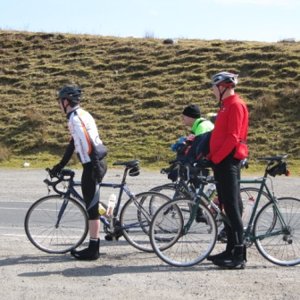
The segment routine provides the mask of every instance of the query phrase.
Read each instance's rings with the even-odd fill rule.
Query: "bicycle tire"
[[[241,187],[240,190],[240,195],[242,200],[243,206],[243,210],[242,217],[244,225],[246,228],[248,224],[250,219],[250,215],[246,215],[245,210],[247,206],[247,202],[250,201],[254,201],[257,199],[257,195],[259,194],[260,189],[255,187]],[[264,190],[263,192],[262,190],[261,195],[255,215],[259,214],[258,213],[264,205],[270,202],[271,200],[268,194]]]
[[[178,190],[176,192],[176,187],[174,183],[170,183],[163,185],[155,187],[156,188],[151,189],[151,191],[156,191],[166,195],[172,199],[174,200],[181,199],[188,199],[192,196],[186,192]],[[213,208],[210,202],[214,200],[210,200],[204,190],[199,190],[194,193],[196,194],[201,197],[201,198],[203,202],[202,203],[206,205],[210,210],[215,218],[217,226],[218,227],[220,227],[223,223],[223,222],[220,216],[220,210],[215,210],[217,209]],[[177,192],[177,194],[174,193]]]
[[[58,215],[64,201],[64,199],[58,195],[50,195],[40,199],[31,205],[26,214],[24,222],[25,232],[31,243],[40,250],[52,254],[60,254],[65,253],[79,246],[86,238],[88,231],[88,217],[85,208],[76,200],[72,198],[67,199],[67,205],[60,221],[59,226],[56,226]]]
[[[169,184],[160,185],[162,186],[157,186],[151,189],[150,191],[158,192],[163,194],[167,196],[171,199],[175,200],[176,186],[176,184],[172,183],[167,183]],[[176,199],[183,199],[187,196],[181,191],[176,191],[179,193],[176,195]]]
[[[280,215],[277,212],[273,203],[268,203],[261,209],[256,218],[254,224],[254,235],[256,247],[261,255],[269,261],[280,266],[293,266],[300,263],[300,199],[289,197],[282,197],[276,202]],[[287,226],[286,228],[282,226],[281,217],[283,218],[284,222]],[[276,218],[273,217],[275,213]]]
[[[122,225],[122,232],[125,239],[135,248],[145,252],[153,252],[152,246],[151,246],[149,238],[149,232],[151,220],[154,214],[160,206],[171,200],[167,196],[156,192],[149,192],[151,191],[142,193],[130,198],[124,205],[120,214],[120,222]],[[148,204],[152,202],[151,206]]]
[[[215,220],[209,209],[205,206],[201,204],[197,205],[194,201],[187,199],[179,199],[177,200],[173,200],[160,207],[153,217],[150,229],[150,241],[153,249],[159,258],[168,264],[178,267],[188,267],[199,263],[205,259],[214,248],[217,238],[217,228]],[[196,222],[196,220],[191,217],[191,212],[196,212],[200,208],[207,219],[207,222]],[[180,211],[181,212],[176,214],[176,211]],[[189,222],[191,223],[189,228]]]

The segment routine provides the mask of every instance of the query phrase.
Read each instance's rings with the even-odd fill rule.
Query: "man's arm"
[[[60,162],[54,166],[53,167],[50,172],[51,176],[56,176],[65,166],[69,161],[71,158],[74,152],[75,146],[74,147],[74,142],[73,137],[70,141]]]

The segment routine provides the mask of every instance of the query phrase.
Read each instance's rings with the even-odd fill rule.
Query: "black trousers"
[[[214,176],[217,183],[217,191],[220,203],[223,205],[226,214],[232,226],[225,224],[225,228],[227,235],[227,250],[232,250],[235,245],[241,245],[243,242],[243,224],[241,216],[243,208],[242,203],[240,196],[239,180],[240,178],[240,160],[235,159],[231,153],[220,163],[214,166]]]
[[[84,200],[86,205],[87,211],[89,218],[89,220],[95,220],[99,218],[98,207],[98,203],[99,199],[95,199],[96,186],[96,182],[93,175],[93,168],[92,163],[87,163],[82,165],[83,166],[83,170],[81,180],[81,187]]]

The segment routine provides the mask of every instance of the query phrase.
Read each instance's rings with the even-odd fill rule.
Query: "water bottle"
[[[115,194],[111,194],[109,197],[108,201],[108,205],[106,213],[108,217],[112,217],[113,216],[113,212],[115,207],[116,201],[116,196]]]
[[[98,211],[101,217],[102,216],[106,214],[106,209],[100,202],[98,206]]]
[[[249,196],[247,200],[247,202],[245,207],[243,211],[242,220],[245,228],[247,226],[251,216],[255,200],[253,196]]]
[[[213,199],[216,193],[216,188],[214,184],[213,183],[209,183],[208,185],[206,194],[210,200],[214,200]]]

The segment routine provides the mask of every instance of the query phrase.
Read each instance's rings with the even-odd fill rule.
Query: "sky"
[[[160,38],[216,40],[214,39],[229,40],[254,41],[276,42],[285,39],[294,39],[300,42],[300,0],[0,0],[0,29],[36,32],[56,32],[78,34],[88,34],[104,36],[129,37],[147,37]]]

